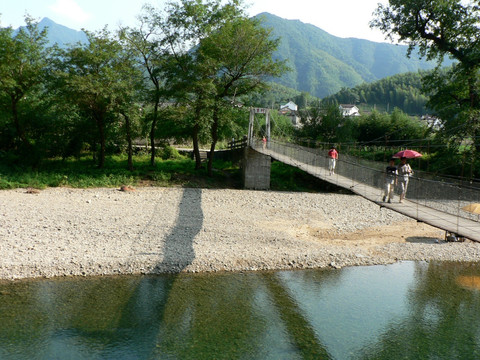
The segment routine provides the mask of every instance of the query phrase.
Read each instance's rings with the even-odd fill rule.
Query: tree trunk
[[[20,120],[18,116],[18,112],[17,105],[18,103],[14,97],[12,95],[11,100],[11,102],[12,116],[15,128],[17,132],[17,134],[25,148],[25,151],[28,153],[31,149],[31,144],[28,139],[27,137],[24,129],[20,123]]]
[[[127,152],[128,156],[127,165],[129,171],[133,171],[133,149],[132,142],[131,127],[131,123],[129,118],[126,114],[122,112],[123,117],[124,115],[125,121],[126,134],[127,142]]]
[[[98,162],[98,166],[101,170],[104,167],[105,161],[106,144],[105,133],[105,128],[104,124],[103,119],[97,119],[97,124],[99,132],[100,150]]]
[[[198,123],[195,123],[192,134],[193,146],[194,155],[195,161],[195,169],[198,170],[202,168],[198,139],[198,136],[200,127]]]
[[[159,99],[157,98],[155,101],[154,110],[151,128],[150,132],[151,152],[151,158],[150,163],[152,167],[155,165],[156,148],[155,145],[155,133],[158,116]]]
[[[192,133],[193,146],[194,156],[196,164],[195,165],[195,169],[197,170],[202,168],[202,166],[199,147],[199,142],[198,137],[200,130],[200,119],[201,107],[199,103],[197,103],[195,107],[195,118],[194,120],[195,122]]]
[[[213,167],[214,153],[217,141],[218,141],[218,127],[219,117],[218,119],[219,113],[218,104],[215,104],[212,117],[213,119],[213,123],[211,129],[211,133],[212,141],[208,158],[208,162],[207,171],[209,177],[213,177]]]

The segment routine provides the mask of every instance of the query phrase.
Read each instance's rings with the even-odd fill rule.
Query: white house
[[[290,100],[287,104],[283,105],[280,106],[280,110],[282,110],[287,109],[291,111],[298,111],[298,105],[291,101]]]
[[[280,106],[280,110],[279,113],[290,118],[292,125],[296,128],[300,128],[301,126],[300,117],[298,113],[298,105],[291,101],[290,100],[287,104],[283,105]]]
[[[431,115],[423,115],[421,118],[421,120],[425,122],[429,128],[433,128],[432,129],[437,131],[441,129],[443,126],[441,119]]]
[[[339,104],[339,109],[344,117],[355,116],[360,116],[359,109],[359,108],[354,105],[350,104],[341,104],[340,106]]]

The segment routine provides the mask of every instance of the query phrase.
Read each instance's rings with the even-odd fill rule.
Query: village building
[[[359,108],[357,106],[350,104],[341,104],[340,106],[339,104],[339,109],[342,114],[342,116],[346,117],[355,116],[360,116]]]
[[[280,106],[279,114],[289,117],[292,124],[295,128],[300,128],[302,125],[300,119],[300,117],[298,111],[298,105],[291,101],[289,101],[289,102],[285,104]]]
[[[443,126],[442,121],[438,118],[434,116],[430,115],[423,115],[421,118],[422,121],[430,128],[436,131],[440,130]]]

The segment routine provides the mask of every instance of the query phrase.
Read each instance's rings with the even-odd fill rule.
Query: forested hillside
[[[415,72],[420,69],[432,69],[436,63],[419,60],[417,56],[406,57],[407,47],[353,38],[342,38],[336,37],[312,25],[303,23],[297,20],[287,20],[268,13],[262,13],[257,16],[263,20],[264,26],[273,28],[273,36],[281,38],[280,46],[275,54],[276,58],[288,60],[291,71],[275,81],[283,85],[301,91],[306,91],[313,95],[321,98],[334,94],[345,87],[353,87],[360,84],[377,80],[400,73]],[[451,63],[446,61],[445,66]]]
[[[430,69],[434,67],[434,63],[419,60],[414,54],[410,59],[406,57],[407,46],[400,46],[384,43],[378,43],[361,39],[336,37],[312,25],[303,23],[297,20],[287,20],[268,13],[263,13],[256,16],[262,19],[263,26],[272,28],[272,35],[281,39],[279,46],[274,55],[277,59],[287,60],[291,71],[272,81],[300,92],[307,92],[314,96],[322,98],[336,93],[345,87],[350,88],[365,82],[369,83],[393,75],[408,72],[415,72],[420,69]],[[56,43],[61,47],[78,42],[85,42],[87,38],[85,34],[54,22],[45,17],[39,24],[40,30],[48,26],[48,39],[49,45]]]
[[[87,43],[87,38],[86,34],[82,31],[78,31],[56,23],[48,18],[44,18],[39,22],[38,26],[41,31],[45,28],[48,28],[48,34],[47,38],[49,47],[55,44],[61,47],[65,47],[65,46],[70,44],[74,44],[78,42],[83,43]]]
[[[343,88],[337,93],[323,99],[326,102],[332,102],[354,104],[365,104],[372,108],[376,108],[387,111],[392,110],[396,107],[411,115],[422,115],[428,112],[425,106],[428,98],[421,92],[422,84],[422,77],[429,73],[426,71],[413,72],[391,76],[372,83],[366,83],[350,88]]]

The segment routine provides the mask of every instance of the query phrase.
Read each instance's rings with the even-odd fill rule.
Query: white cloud
[[[55,13],[77,23],[83,23],[87,21],[91,18],[91,14],[86,12],[77,4],[75,0],[57,0],[54,4],[49,7]]]

